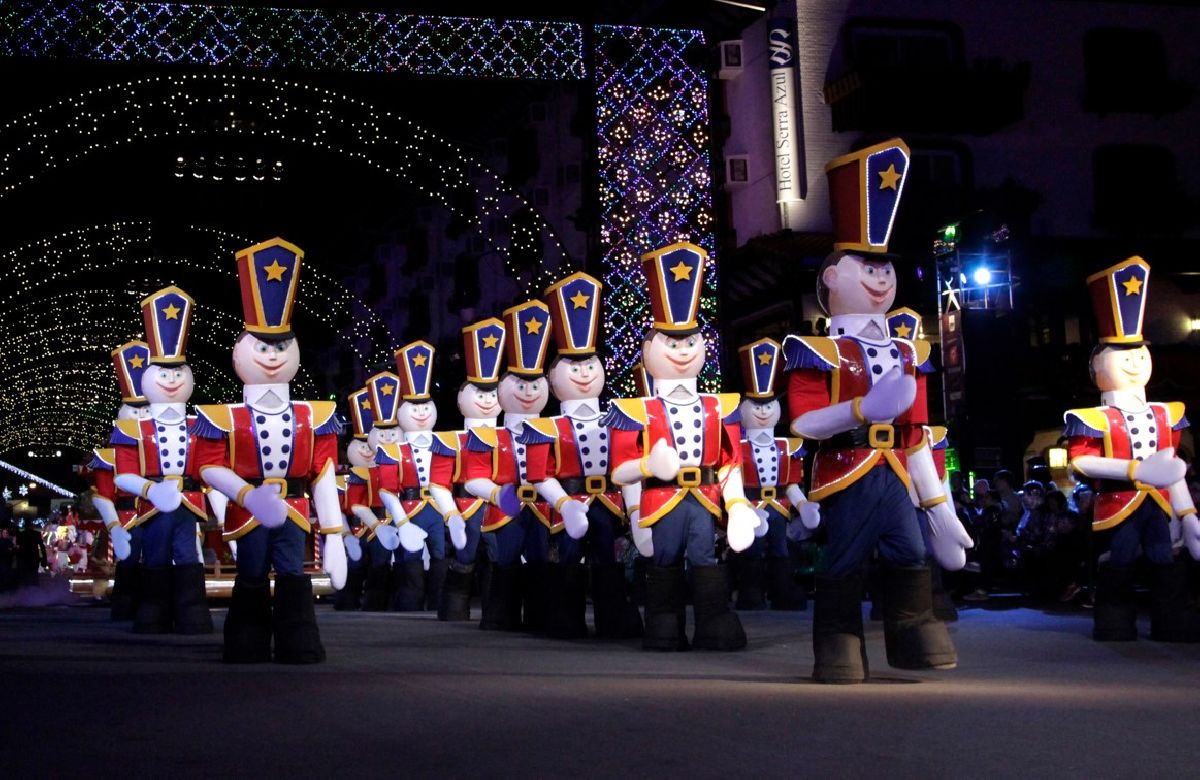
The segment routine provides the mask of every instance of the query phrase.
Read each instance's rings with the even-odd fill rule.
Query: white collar
[[[773,429],[759,428],[750,428],[746,430],[748,440],[755,444],[765,445],[774,443],[774,433]]]
[[[884,343],[890,343],[889,331],[885,315],[879,314],[842,314],[831,316],[828,327],[829,337],[836,338],[842,336],[850,336],[877,344]],[[865,335],[865,331],[870,330],[872,325],[879,330],[877,334]]]
[[[473,428],[496,428],[497,417],[485,418],[474,418],[468,417],[464,419],[464,431],[468,431]]]
[[[576,419],[583,420],[589,420],[601,416],[598,407],[598,399],[575,399],[560,401],[560,407],[563,415]]]
[[[152,418],[158,421],[168,423],[177,423],[186,419],[186,403],[180,402],[171,402],[169,403],[153,403],[149,404],[151,414]]]
[[[1144,390],[1107,391],[1101,393],[1101,402],[1127,412],[1137,412],[1144,411],[1148,406]]]
[[[427,431],[405,431],[404,434],[405,441],[419,448],[427,448],[431,446],[432,442],[432,434]]]
[[[654,394],[659,398],[680,403],[690,403],[698,397],[696,377],[682,379],[667,379],[663,380],[653,379]]]
[[[243,386],[243,399],[245,404],[256,410],[271,413],[276,413],[284,410],[290,404],[290,392],[288,383],[272,383],[268,384],[248,384]]]
[[[504,427],[515,433],[519,433],[523,428],[525,421],[531,419],[535,418],[539,415],[535,414],[508,412],[504,412]]]

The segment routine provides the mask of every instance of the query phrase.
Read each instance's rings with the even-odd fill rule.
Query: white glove
[[[966,562],[965,550],[975,545],[957,517],[951,501],[948,500],[925,509],[929,530],[929,544],[933,557],[946,571],[956,571],[962,569]]]
[[[647,467],[653,476],[663,481],[671,481],[675,479],[680,468],[679,454],[663,439],[659,439],[653,446],[647,458]]]
[[[467,541],[465,521],[461,513],[456,511],[448,519],[447,524],[451,542],[456,549],[461,550],[465,548]]]
[[[809,500],[799,503],[796,507],[796,511],[803,526],[810,531],[816,530],[820,524],[820,506],[818,502]]]
[[[397,528],[389,524],[379,523],[373,530],[376,537],[380,542],[385,550],[392,551],[396,549],[400,546],[400,535]]]
[[[727,522],[726,535],[730,548],[737,552],[743,551],[751,546],[755,537],[755,530],[760,523],[760,518],[755,509],[746,502],[742,501],[735,504],[727,510]]]
[[[884,422],[894,419],[909,409],[914,401],[916,392],[916,381],[913,377],[901,372],[900,367],[895,367],[876,382],[872,386],[862,398],[858,408],[861,415],[869,422]]]
[[[1134,467],[1133,474],[1135,480],[1160,488],[1165,488],[1183,479],[1186,473],[1187,467],[1183,461],[1175,456],[1175,448],[1167,448],[1157,452],[1140,462]]]
[[[759,517],[760,521],[759,525],[754,529],[754,534],[756,538],[760,538],[766,535],[768,531],[768,514],[765,510],[756,508],[755,511]]]
[[[338,534],[323,534],[325,541],[323,553],[323,569],[330,577],[332,586],[337,590],[341,590],[345,584],[347,567],[346,558],[346,552],[342,536]]]
[[[571,499],[563,503],[559,511],[563,519],[566,532],[572,539],[582,539],[587,532],[589,526],[587,505],[579,500]]]
[[[629,514],[629,521],[631,525],[631,533],[634,544],[639,554],[645,557],[652,557],[654,553],[652,527],[641,528],[639,523],[640,517],[640,513],[637,509]]]
[[[1182,518],[1182,525],[1184,540],[1190,553],[1194,560],[1200,561],[1200,518],[1198,518],[1196,513],[1190,513]]]
[[[287,521],[288,506],[279,494],[279,484],[270,483],[255,487],[248,491],[242,503],[244,508],[264,527],[271,529],[280,527]]]
[[[160,512],[165,513],[172,512],[180,506],[182,501],[182,496],[177,484],[173,481],[169,480],[157,483],[151,483],[146,492],[146,497],[155,507]]]
[[[814,533],[805,526],[802,518],[794,518],[788,521],[786,532],[787,539],[797,542],[801,542],[810,538]]]
[[[410,521],[403,524],[397,529],[398,533],[399,543],[406,551],[413,553],[423,550],[425,546],[425,541],[428,535],[426,532],[414,523]]]
[[[112,542],[114,554],[118,560],[123,561],[128,558],[131,553],[131,536],[129,532],[120,525],[113,525],[110,530],[110,537]]]
[[[342,537],[348,559],[356,562],[361,560],[362,552],[361,543],[358,537],[351,534],[347,534]]]

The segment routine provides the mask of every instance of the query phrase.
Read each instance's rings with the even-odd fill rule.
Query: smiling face
[[[296,376],[300,363],[300,355],[297,341],[293,338],[281,341],[264,341],[249,333],[243,333],[235,344],[233,352],[233,362],[236,374],[244,384],[265,384],[288,383]]]
[[[499,404],[504,412],[514,414],[539,414],[546,406],[549,396],[549,383],[545,377],[530,377],[513,374],[507,374],[501,379],[498,390]]]
[[[168,366],[151,365],[142,375],[141,386],[142,395],[151,403],[183,403],[189,400],[194,388],[194,379],[190,367],[186,364]]]
[[[402,432],[400,428],[396,426],[382,427],[374,427],[368,434],[367,442],[373,454],[380,445],[390,444],[394,444],[400,441]]]
[[[765,402],[745,398],[738,406],[742,424],[747,429],[774,429],[780,420],[782,413],[780,403],[776,398]]]
[[[399,406],[398,415],[400,429],[406,432],[425,431],[432,431],[437,421],[437,409],[432,400],[418,402],[405,401]]]
[[[457,404],[460,414],[465,418],[487,419],[497,417],[501,410],[498,399],[498,394],[495,388],[485,390],[469,382],[460,388],[457,398]]]
[[[706,342],[703,335],[699,333],[684,336],[670,335],[655,330],[643,344],[643,363],[646,371],[655,381],[678,379],[685,379],[698,377],[704,365],[706,354]]]
[[[598,398],[603,391],[605,380],[603,365],[598,356],[592,356],[583,360],[574,360],[567,358],[561,358],[551,368],[548,375],[550,386],[558,400],[577,400]]]
[[[126,420],[137,420],[149,418],[151,413],[148,405],[140,405],[136,406],[128,404],[122,404],[119,408],[117,414],[117,419]]]
[[[368,441],[359,439],[353,439],[347,446],[347,458],[351,465],[357,467],[371,467],[375,465],[375,449],[370,445]]]
[[[828,309],[830,315],[855,314],[884,314],[892,308],[896,293],[896,277],[892,262],[866,258],[848,253],[835,263],[825,268],[820,278],[828,291]]]
[[[1147,384],[1152,372],[1152,360],[1148,349],[1145,345],[1133,348],[1105,348],[1094,355],[1091,364],[1094,374],[1095,385],[1102,392],[1143,390]]]

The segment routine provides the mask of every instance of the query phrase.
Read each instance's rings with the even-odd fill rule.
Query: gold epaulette
[[[544,436],[557,439],[559,435],[558,427],[552,418],[533,418],[525,421],[525,425],[531,428]]]
[[[328,423],[333,417],[336,411],[336,403],[332,401],[307,401],[312,410],[312,425],[315,430]]]
[[[637,398],[625,398],[623,399],[613,399],[612,404],[620,413],[639,425],[644,426],[648,424],[648,416],[645,404],[645,399]]]
[[[476,427],[470,429],[468,433],[475,436],[478,440],[486,446],[492,449],[496,448],[498,444],[498,429],[494,427]]]
[[[719,412],[722,420],[726,419],[737,409],[742,397],[739,393],[721,393],[716,395],[719,403]]]
[[[232,415],[231,406],[223,404],[208,404],[195,407],[198,416],[201,416],[215,427],[227,433],[232,433],[233,429]]]
[[[922,339],[913,341],[913,345],[915,353],[915,364],[918,366],[923,365],[930,357],[932,346],[928,341]]]

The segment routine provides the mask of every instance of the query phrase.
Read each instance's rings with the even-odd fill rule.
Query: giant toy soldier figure
[[[789,518],[793,509],[805,519],[793,528],[793,535],[801,529],[815,528],[819,523],[818,504],[806,500],[802,490],[804,452],[801,439],[775,438],[774,430],[782,416],[777,387],[783,365],[781,345],[772,339],[765,338],[739,348],[739,358],[745,389],[739,409],[739,415],[745,435],[742,441],[743,482],[747,497],[767,518],[767,532],[742,553],[735,553],[732,560],[736,581],[738,610],[763,608],[769,591],[771,609],[779,610],[803,610],[808,597],[795,581],[788,540]]]
[[[696,318],[707,255],[702,248],[681,242],[644,255],[641,264],[649,287],[653,323],[643,342],[643,361],[656,397],[615,400],[607,417],[613,442],[613,478],[619,485],[640,482],[639,524],[651,530],[651,539],[637,538],[639,548],[653,560],[647,568],[643,649],[680,650],[688,648],[685,630],[685,559],[690,569],[695,622],[694,647],[732,651],[745,646],[746,638],[738,616],[729,609],[729,587],[724,569],[717,564],[715,536],[725,505],[727,541],[736,552],[748,548],[763,520],[745,498],[742,483],[738,394],[699,394],[696,384],[705,360],[705,341]]]
[[[337,476],[340,506],[347,528],[348,536],[343,538],[347,549],[347,567],[346,584],[338,593],[335,603],[335,610],[356,610],[361,608],[370,560],[369,546],[370,528],[358,518],[357,513],[370,511],[371,502],[369,469],[374,466],[374,452],[368,442],[368,434],[374,425],[368,388],[361,388],[347,395],[348,417],[351,424],[351,438],[346,447],[347,468]],[[354,546],[358,547],[356,557]]]
[[[204,438],[201,476],[211,487],[229,497],[224,538],[238,541],[237,572],[232,599],[224,628],[224,661],[233,663],[264,662],[272,659],[271,641],[274,634],[274,661],[284,663],[316,663],[325,659],[315,619],[311,578],[303,569],[312,507],[325,539],[322,562],[336,589],[344,585],[346,561],[336,483],[338,422],[333,401],[292,401],[289,386],[299,368],[299,348],[291,324],[303,253],[299,248],[278,238],[239,251],[237,261],[245,328],[233,347],[234,370],[244,384],[242,403],[200,406],[196,432]],[[275,571],[274,596],[268,578],[272,567]]]
[[[167,287],[141,301],[151,365],[142,375],[141,391],[149,403],[149,418],[116,421],[112,441],[116,453],[115,486],[139,497],[135,525],[144,526],[142,542],[143,570],[141,598],[132,629],[140,633],[211,633],[212,624],[206,601],[204,569],[197,546],[198,522],[207,522],[204,496],[197,472],[197,453],[186,405],[195,384],[185,353],[194,301],[178,287]]]
[[[430,492],[446,520],[447,530],[455,551],[449,567],[437,618],[444,621],[470,621],[470,599],[487,498],[500,499],[502,491],[497,489],[492,496],[478,497],[467,490],[463,465],[469,431],[478,428],[495,428],[500,411],[497,388],[506,339],[504,323],[495,317],[471,324],[462,329],[466,378],[457,395],[457,407],[464,420],[462,431],[436,432],[432,445]],[[511,510],[515,500],[515,492],[504,499]]]
[[[886,247],[908,166],[908,148],[898,138],[834,160],[827,166],[836,247],[818,273],[817,298],[830,317],[829,337],[788,337],[784,343],[792,433],[820,444],[813,463],[809,499],[820,502],[829,565],[816,578],[813,636],[816,680],[829,683],[860,683],[868,674],[862,624],[862,568],[877,546],[884,567],[885,635],[888,663],[899,668],[952,668],[958,661],[948,633],[932,614],[930,571],[919,516],[909,499],[910,482],[926,512],[933,554],[947,569],[961,569],[970,540],[956,516],[935,469],[924,427],[927,417],[924,374],[930,371],[928,343],[890,338],[885,316],[896,295],[896,273]]]
[[[596,636],[617,639],[641,635],[641,616],[627,598],[624,563],[616,558],[616,540],[624,534],[625,517],[620,490],[608,481],[610,443],[600,399],[605,383],[603,365],[597,354],[602,283],[587,274],[577,272],[546,289],[546,301],[550,309],[557,352],[548,374],[550,388],[561,404],[561,416],[527,421],[522,441],[527,444],[529,480],[535,482],[538,492],[553,508],[551,528],[557,554],[551,556],[547,634],[558,638],[586,637],[586,586],[588,578],[584,558],[590,562]]]
[[[1185,561],[1175,559],[1172,541],[1172,520],[1182,518],[1182,534],[1193,557],[1200,560],[1200,524],[1184,478],[1187,465],[1175,455],[1182,429],[1188,426],[1182,402],[1147,402],[1145,389],[1152,372],[1151,355],[1141,334],[1151,267],[1139,257],[1132,257],[1088,278],[1087,283],[1100,334],[1100,343],[1091,353],[1090,370],[1101,395],[1102,406],[1070,410],[1065,415],[1070,463],[1075,473],[1092,482],[1096,495],[1093,511],[1093,530],[1108,535],[1108,557],[1097,568],[1093,637],[1100,641],[1124,641],[1137,639],[1134,566],[1140,551],[1151,564],[1151,640],[1200,642],[1200,620],[1189,602]]]

